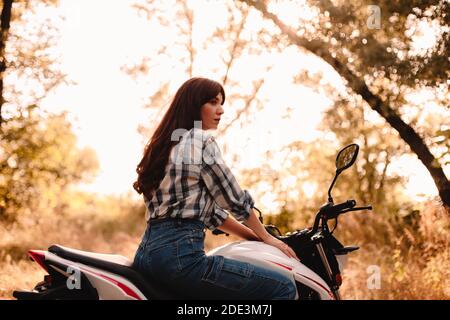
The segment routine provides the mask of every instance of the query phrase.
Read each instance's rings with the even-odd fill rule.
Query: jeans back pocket
[[[209,258],[208,267],[203,275],[202,280],[224,288],[236,291],[245,287],[250,281],[253,274],[254,268],[251,264],[244,262],[223,257],[224,256],[213,256]]]
[[[185,271],[196,265],[198,261],[205,257],[204,246],[204,241],[203,237],[202,232],[198,233],[197,231],[194,231],[188,235],[177,241],[177,255],[178,271],[181,272]]]

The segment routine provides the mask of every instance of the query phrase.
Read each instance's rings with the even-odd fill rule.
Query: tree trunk
[[[399,132],[401,138],[408,144],[411,149],[418,157],[427,169],[431,175],[439,192],[440,197],[448,212],[450,212],[450,183],[437,159],[433,156],[421,137],[416,133],[412,127],[405,123],[397,113],[385,102],[378,96],[372,93],[364,81],[358,77],[344,64],[337,59],[332,57],[330,48],[327,43],[319,40],[310,41],[297,35],[295,31],[284,23],[275,15],[269,12],[264,1],[242,0],[262,13],[264,17],[273,21],[278,27],[290,40],[294,44],[307,50],[320,57],[328,63],[348,82],[348,86],[356,93],[360,95],[369,105],[372,109],[379,113],[393,128]]]
[[[6,69],[6,65],[5,48],[9,32],[12,6],[13,0],[3,0],[3,6],[1,16],[1,24],[0,29],[1,27],[0,48],[0,129],[3,121],[2,112],[2,107],[5,101],[4,99],[3,88],[4,84],[3,83],[4,73]]]

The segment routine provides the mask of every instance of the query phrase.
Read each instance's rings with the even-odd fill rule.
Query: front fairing
[[[331,234],[323,230],[321,226],[315,234],[311,229],[296,230],[298,231],[279,237],[279,239],[289,245],[295,252],[302,261],[303,264],[316,273],[319,277],[327,282],[328,286],[332,286],[333,285],[317,250],[317,243],[311,239],[317,235],[321,236],[322,247],[327,257],[329,263],[332,270],[333,274],[338,274],[342,269],[335,252],[344,246]],[[340,259],[343,267],[345,259]]]

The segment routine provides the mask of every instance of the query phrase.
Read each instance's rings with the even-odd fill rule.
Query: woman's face
[[[224,112],[221,102],[222,103],[223,98],[220,92],[216,97],[204,104],[201,108],[201,113],[202,129],[205,130],[213,129],[217,129],[221,116]]]

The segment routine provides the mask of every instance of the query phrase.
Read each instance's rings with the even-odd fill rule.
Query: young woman
[[[296,295],[296,287],[288,277],[268,269],[247,263],[219,256],[206,256],[204,250],[205,228],[221,230],[247,240],[263,241],[280,249],[289,256],[297,259],[293,250],[288,246],[268,233],[256,216],[253,209],[254,201],[247,191],[241,189],[230,170],[224,163],[215,139],[206,131],[216,129],[224,112],[225,93],[223,87],[217,82],[204,78],[192,78],[184,83],[178,90],[169,108],[146,147],[142,159],[137,167],[138,178],[133,186],[138,193],[143,195],[147,210],[146,215],[147,227],[135,256],[134,265],[150,282],[166,286],[180,296],[197,299],[294,299]]]

